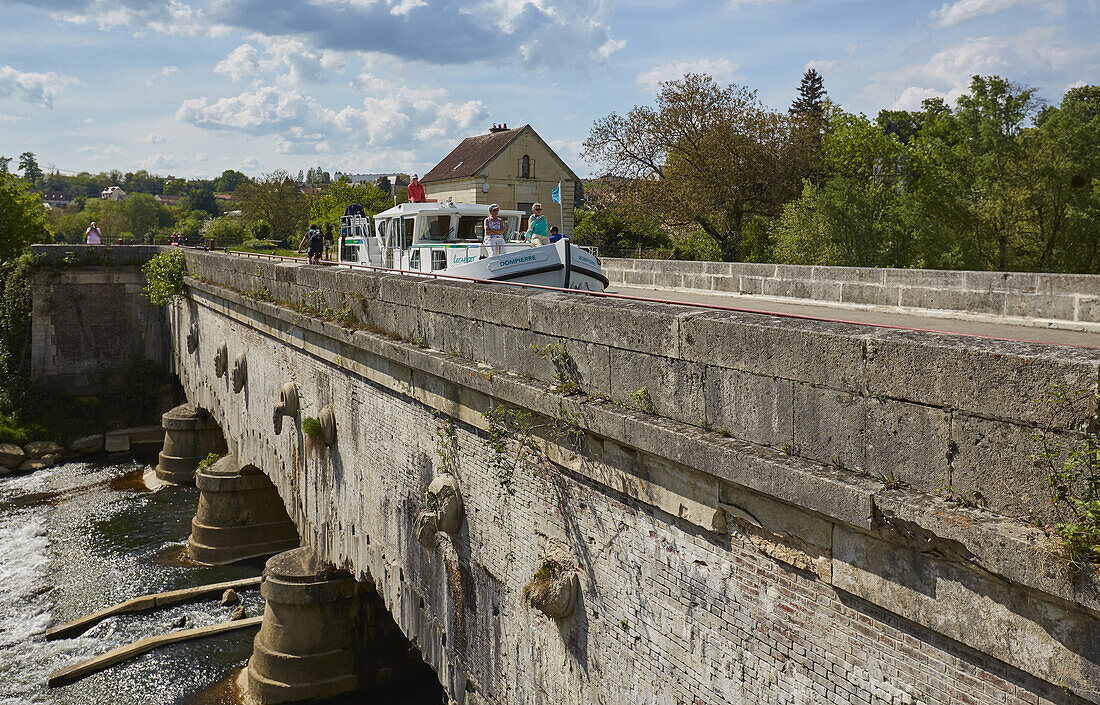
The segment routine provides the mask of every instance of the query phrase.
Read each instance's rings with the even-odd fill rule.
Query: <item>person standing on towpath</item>
[[[96,222],[92,221],[87,229],[85,234],[86,238],[86,244],[91,245],[100,245],[101,243],[102,234]]]
[[[324,251],[324,237],[322,232],[315,224],[311,224],[306,234],[303,238],[297,251],[301,253],[308,242],[309,247],[308,254],[308,260],[310,264],[320,264],[322,255]]]

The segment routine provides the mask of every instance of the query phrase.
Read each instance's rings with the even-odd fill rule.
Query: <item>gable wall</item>
[[[486,204],[497,203],[505,210],[517,208],[519,203],[542,202],[549,225],[561,228],[569,235],[574,231],[573,200],[575,181],[554,156],[530,130],[526,130],[483,168],[477,177],[452,181],[434,182],[425,185],[426,197],[444,200],[450,195],[456,201]],[[524,153],[530,157],[532,178],[520,178],[520,162]],[[562,187],[562,208],[552,201],[551,192],[560,180]],[[482,189],[486,183],[490,187],[487,193]]]

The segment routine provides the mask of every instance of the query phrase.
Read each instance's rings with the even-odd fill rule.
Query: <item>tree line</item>
[[[57,172],[43,173],[32,152],[20,156],[19,165],[22,176],[9,172],[11,157],[0,157],[0,185],[10,195],[6,214],[11,216],[12,230],[0,233],[0,251],[9,243],[14,251],[34,242],[82,242],[89,222],[96,221],[109,242],[165,241],[174,234],[190,240],[213,239],[221,245],[235,245],[254,240],[273,240],[294,245],[311,221],[320,225],[332,237],[345,207],[351,203],[361,203],[370,215],[394,204],[389,192],[373,184],[353,185],[345,179],[332,181],[319,166],[307,175],[321,187],[320,193],[303,194],[300,181],[285,171],[275,171],[253,179],[236,170],[227,170],[215,179],[169,179],[141,170],[124,174],[118,171],[64,175]],[[71,199],[69,207],[41,211],[40,192],[60,192]],[[128,196],[122,200],[100,199],[101,192],[109,186],[120,186]],[[180,197],[169,204],[153,198],[157,194]]]
[[[844,110],[828,99],[821,76],[811,68],[803,78],[798,98],[784,113],[764,106],[753,91],[737,85],[721,86],[708,75],[692,74],[662,84],[654,106],[637,106],[624,115],[613,113],[595,122],[584,145],[584,155],[605,173],[587,188],[586,207],[577,213],[577,238],[613,250],[669,248],[680,258],[854,266],[1100,273],[1100,85],[1068,89],[1058,105],[1045,105],[1034,90],[998,76],[973,76],[967,92],[952,105],[939,98],[926,99],[918,111],[882,110],[874,119]]]

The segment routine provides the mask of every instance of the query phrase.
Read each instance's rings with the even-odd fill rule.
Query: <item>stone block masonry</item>
[[[189,252],[189,266],[196,275],[246,292],[263,291],[270,298],[317,309],[346,310],[368,327],[494,367],[553,382],[556,369],[532,347],[559,344],[574,363],[570,373],[583,391],[636,407],[643,390],[658,415],[806,459],[874,477],[899,480],[920,491],[981,498],[989,508],[1024,517],[1051,519],[1046,469],[1029,459],[1038,448],[1032,436],[1044,429],[1069,446],[1080,441],[1096,411],[1095,394],[1100,373],[1100,350],[916,333],[722,311],[704,311],[667,304],[641,304],[501,287],[487,291],[452,282],[245,260]],[[1049,409],[1038,401],[1055,385],[1091,393],[1075,412],[1049,423]]]
[[[164,311],[149,302],[143,293],[144,279],[139,267],[159,250],[155,247],[135,246],[128,247],[35,246],[32,252],[42,260],[32,276],[32,373],[37,381],[58,384],[76,395],[95,395],[109,390],[111,376],[125,371],[137,361],[147,360],[164,365],[168,356]]]
[[[1014,272],[984,272],[789,265],[602,258],[603,269],[612,283],[650,288],[758,295],[842,305],[859,305],[921,309],[927,311],[982,314],[1063,323],[1100,324],[1100,276]]]
[[[857,463],[911,461],[929,473],[943,471],[926,434],[950,433],[960,418],[1022,434],[1040,423],[1028,405],[1014,401],[1054,379],[1095,389],[1097,360],[1089,354],[1033,347],[966,349],[960,341],[683,312],[673,306],[621,307],[585,298],[188,254],[192,296],[171,311],[174,364],[191,401],[211,411],[239,459],[269,472],[305,542],[331,562],[375,583],[401,629],[414,640],[458,703],[1049,703],[1100,702],[1096,598],[1068,586],[1036,550],[1042,533],[994,512],[955,506],[915,489],[891,490],[856,469]],[[524,603],[523,590],[545,557],[571,556],[581,587],[577,609],[568,619],[552,621]],[[455,474],[467,517],[455,535],[441,533],[434,551],[420,546],[413,529],[429,483],[445,471]],[[516,440],[502,454],[491,446],[484,412],[498,403],[529,411],[545,450],[515,464]],[[580,386],[607,396],[558,396],[551,362],[530,348],[558,342],[571,352]],[[325,407],[332,407],[337,428],[332,446],[305,443],[301,420]],[[214,372],[214,355],[225,340],[229,359],[248,355],[248,381],[241,393]],[[302,412],[275,435],[271,415],[286,382],[297,384]],[[888,439],[908,435],[912,447],[882,459],[865,438]],[[352,310],[362,330],[349,329],[309,314]],[[1002,456],[988,455],[992,475],[1016,458],[1011,444]],[[653,409],[641,411],[632,392],[646,386]],[[194,354],[185,343],[193,322],[200,333]],[[1075,435],[1082,417],[1067,421],[1060,432]],[[769,442],[770,429],[783,429],[787,440]],[[708,430],[721,417],[730,436]],[[300,313],[269,299],[306,304]]]

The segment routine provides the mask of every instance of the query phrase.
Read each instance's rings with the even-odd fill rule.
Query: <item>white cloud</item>
[[[78,149],[83,154],[90,157],[100,159],[111,157],[121,154],[123,150],[117,146],[110,145],[108,146],[83,146]]]
[[[255,76],[259,71],[259,53],[251,44],[245,43],[235,49],[215,66],[214,72],[226,75],[235,80]]]
[[[55,72],[38,73],[30,72],[21,72],[10,66],[0,66],[0,97],[11,96],[42,107],[52,108],[54,99],[62,90],[79,82],[76,78],[59,74]]]
[[[161,134],[153,132],[135,141],[150,144],[164,144],[169,142],[170,138]]]
[[[609,39],[599,48],[598,53],[601,58],[607,59],[614,53],[623,49],[627,44],[626,40]]]
[[[198,153],[194,155],[193,160],[198,163],[206,162],[209,160],[209,156],[205,153]]]
[[[154,172],[158,170],[169,170],[176,169],[179,164],[179,160],[175,156],[159,153],[145,157],[135,163],[138,168]]]
[[[975,18],[1000,12],[1019,5],[1027,5],[1046,4],[1031,0],[956,0],[952,2],[946,2],[938,10],[934,10],[929,14],[933,18],[939,20],[938,25],[942,27],[949,27]]]
[[[405,83],[392,82],[370,74],[362,74],[353,85],[368,88],[360,104],[330,110],[312,97],[297,90],[271,85],[253,87],[233,97],[211,100],[200,98],[185,100],[177,112],[177,119],[201,128],[272,137],[276,153],[291,155],[326,155],[325,163],[333,168],[362,169],[372,165],[382,168],[420,167],[462,138],[481,131],[482,124],[488,121],[488,112],[481,100],[455,101],[444,89],[411,86]]]
[[[804,64],[803,72],[812,68],[817,70],[820,73],[830,72],[836,69],[838,62],[833,60],[813,60]]]
[[[6,114],[0,114],[0,122],[16,122],[24,119],[23,116],[14,115]]]
[[[168,66],[165,66],[158,72],[152,76],[146,81],[146,86],[152,87],[157,80],[157,79],[175,74],[179,70],[177,66],[172,65]]]
[[[657,66],[637,74],[635,82],[638,89],[649,92],[654,92],[658,89],[661,82],[678,79],[687,73],[703,73],[708,74],[721,84],[731,82],[738,66],[726,59],[701,59],[693,61],[682,61],[678,60]]]
[[[428,3],[421,0],[399,0],[399,2],[394,3],[390,11],[390,14],[398,16],[406,15],[413,10],[420,7],[427,7]]]
[[[1057,74],[1072,71],[1078,75],[1095,70],[1100,63],[1100,50],[1093,46],[1086,48],[1064,38],[1054,28],[1036,28],[1015,36],[971,38],[937,52],[926,61],[909,65],[896,70],[875,73],[859,94],[871,104],[890,105],[896,109],[917,109],[924,98],[933,96],[945,98],[950,104],[967,91],[972,76],[993,74],[1011,77],[1020,75],[1024,71],[1045,71]]]

